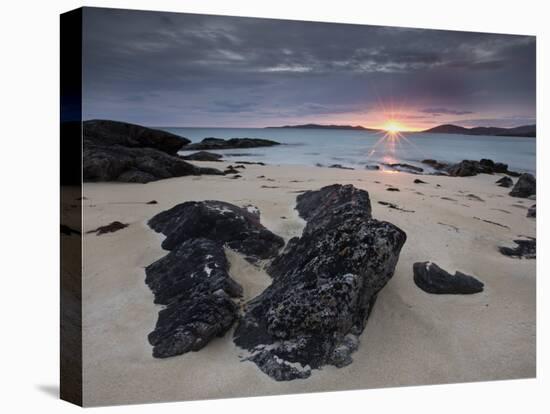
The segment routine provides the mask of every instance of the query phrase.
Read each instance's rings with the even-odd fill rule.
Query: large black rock
[[[144,183],[174,177],[190,175],[213,174],[222,175],[222,171],[212,168],[201,168],[187,162],[180,158],[152,148],[130,148],[118,145],[95,145],[85,141],[83,151],[83,181],[114,181]]]
[[[509,195],[513,197],[526,198],[536,194],[536,179],[532,174],[526,173],[520,176]]]
[[[437,294],[471,294],[483,291],[484,284],[475,278],[458,271],[453,275],[442,269],[434,263],[430,262],[418,262],[413,264],[414,282],[418,287],[428,293]]]
[[[265,228],[260,222],[258,215],[226,202],[209,200],[200,202],[190,201],[178,205],[153,217],[147,224],[156,231],[163,233],[166,237],[162,244],[163,249],[171,250],[187,240],[195,238],[207,238],[226,245],[230,248],[246,255],[248,260],[266,259],[274,257],[284,244],[283,239]]]
[[[83,133],[84,141],[88,141],[98,145],[118,145],[131,148],[153,148],[169,154],[174,155],[185,145],[191,142],[189,139],[164,131],[149,128],[138,125],[123,122],[108,120],[91,120],[83,122]]]
[[[190,140],[167,132],[152,129],[136,125],[113,121],[99,120],[83,122],[83,181],[115,181],[145,183],[167,178],[189,175],[214,174],[223,174],[219,170],[211,168],[200,168],[185,161],[175,154]]]
[[[149,334],[148,338],[153,347],[153,357],[164,358],[199,350],[216,337],[223,336],[232,325],[238,316],[238,306],[230,299],[242,295],[242,287],[229,276],[228,271],[229,267],[222,245],[214,241],[205,239],[191,239],[181,244],[167,255],[146,268],[146,282],[155,295],[155,303],[167,306],[160,311],[154,331]]]
[[[274,141],[265,139],[253,138],[233,138],[226,140],[218,138],[204,138],[201,142],[190,144],[185,147],[185,150],[208,150],[225,149],[246,148],[263,147],[279,145],[281,143]]]
[[[371,218],[368,192],[349,186],[333,185],[317,191],[310,191],[298,196],[296,209],[307,222],[301,238],[291,238],[282,254],[274,260],[268,271],[275,280],[262,294],[247,303],[246,311],[235,330],[234,342],[251,353],[250,359],[266,374],[279,381],[308,377],[313,369],[329,364],[340,367],[351,363],[351,353],[356,350],[361,334],[378,293],[392,276],[402,247],[407,235],[394,225]]]

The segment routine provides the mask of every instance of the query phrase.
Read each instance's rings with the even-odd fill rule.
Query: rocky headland
[[[188,139],[167,132],[121,122],[104,120],[92,120],[83,122],[83,181],[115,181],[143,183],[169,178],[188,175],[215,174],[223,174],[219,170],[211,168],[202,168],[187,162],[176,154],[182,147],[190,142]]]

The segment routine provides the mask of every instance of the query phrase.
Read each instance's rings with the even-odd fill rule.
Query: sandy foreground
[[[246,396],[522,378],[534,377],[536,373],[535,322],[535,260],[510,259],[496,251],[499,245],[513,246],[512,240],[520,236],[535,236],[535,221],[526,217],[527,208],[535,202],[507,196],[508,190],[493,183],[500,177],[485,175],[463,178],[309,167],[247,165],[238,180],[222,176],[181,177],[146,184],[88,183],[84,185],[84,232],[117,220],[129,224],[128,228],[106,235],[84,234],[83,329],[84,405],[101,405]],[[369,192],[375,218],[392,222],[407,233],[408,238],[401,252],[395,275],[380,293],[351,365],[340,369],[330,366],[314,371],[309,379],[278,383],[261,372],[254,363],[240,360],[246,354],[232,343],[232,331],[213,341],[200,351],[162,360],[152,358],[147,336],[153,330],[159,309],[146,285],[144,267],[168,253],[160,248],[162,237],[145,224],[154,215],[184,201],[210,199],[227,201],[239,205],[253,204],[260,209],[262,224],[285,239],[300,235],[304,224],[293,209],[298,190],[318,189],[332,183],[351,184]],[[453,274],[456,269],[475,276],[485,283],[485,292],[473,295],[431,295],[420,290],[413,282],[412,263],[429,259]],[[229,251],[232,277],[243,285],[246,300],[255,296],[270,284],[270,277],[261,269],[249,264],[238,254]],[[379,201],[392,202],[410,213],[380,205]],[[222,168],[229,164],[204,162],[197,164]],[[399,192],[387,191],[388,186],[399,187]],[[413,184],[416,177],[429,184]],[[155,199],[159,204],[144,204]]]

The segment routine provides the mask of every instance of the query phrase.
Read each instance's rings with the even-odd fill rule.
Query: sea
[[[228,160],[260,162],[275,165],[340,166],[357,169],[363,169],[377,165],[382,169],[389,169],[386,164],[404,163],[420,167],[429,173],[434,171],[420,161],[427,159],[433,159],[444,162],[452,163],[467,159],[477,160],[487,158],[508,164],[510,170],[535,174],[536,170],[536,139],[523,137],[477,136],[453,134],[442,134],[407,132],[391,135],[380,132],[349,130],[280,128],[202,128],[156,127],[190,139],[194,143],[206,137],[224,138],[262,138],[276,141],[284,145],[267,147],[210,151],[220,153]],[[190,151],[181,151],[182,156]]]

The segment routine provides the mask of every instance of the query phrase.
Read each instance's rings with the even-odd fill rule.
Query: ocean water
[[[210,151],[222,154],[227,160],[260,161],[267,164],[284,165],[320,165],[327,166],[336,164],[361,170],[368,165],[380,165],[384,163],[406,163],[424,168],[428,172],[432,171],[420,161],[429,158],[447,162],[456,162],[466,159],[475,159],[488,158],[509,164],[509,169],[524,172],[536,173],[536,142],[535,138],[515,137],[477,136],[443,134],[403,133],[400,137],[392,138],[380,133],[348,130],[300,129],[224,128],[191,128],[159,127],[159,128],[187,138],[194,142],[200,142],[204,137],[229,138],[243,137],[272,139],[285,145],[269,147]],[[183,156],[189,151],[181,151]]]

